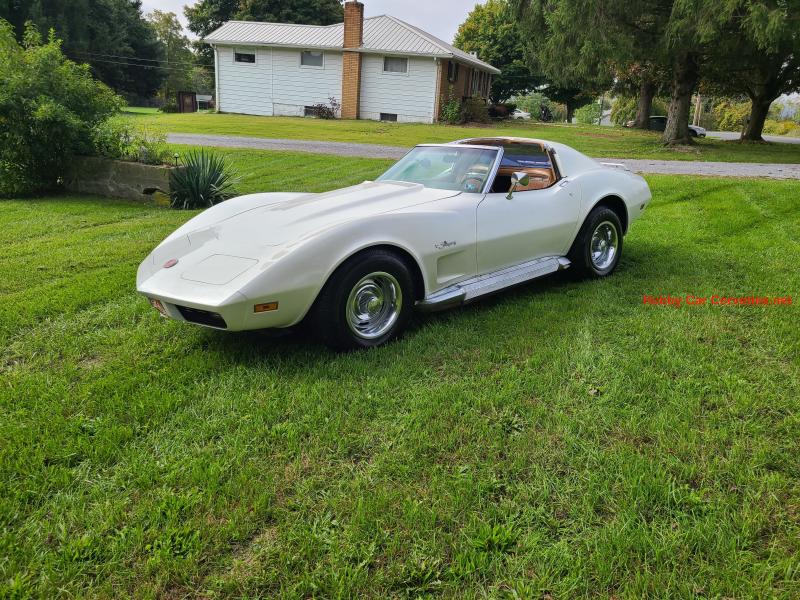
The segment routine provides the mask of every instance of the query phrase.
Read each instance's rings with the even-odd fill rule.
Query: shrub
[[[473,122],[478,123],[486,123],[490,122],[488,108],[484,99],[478,96],[475,96],[465,101],[463,104],[461,112],[461,121],[467,123]]]
[[[788,120],[779,120],[767,119],[764,125],[763,132],[765,134],[798,137],[800,137],[800,125],[794,121]]]
[[[626,123],[635,119],[638,106],[638,97],[634,96],[620,96],[614,101],[611,112],[611,120],[614,124],[621,125],[625,125]],[[666,115],[668,110],[667,102],[663,98],[655,97],[652,104],[651,115],[656,116]]]
[[[56,188],[72,156],[92,152],[91,135],[92,128],[120,109],[124,102],[106,86],[92,79],[88,66],[76,64],[65,58],[60,43],[52,32],[45,43],[36,28],[29,24],[26,28],[23,47],[17,43],[10,25],[0,18],[0,195],[15,195]]]
[[[160,107],[159,111],[163,113],[179,113],[180,109],[176,101],[169,100],[171,101],[164,102],[166,103]]]
[[[562,104],[555,103],[539,92],[534,92],[523,96],[515,96],[512,100],[516,107],[531,114],[532,119],[543,121],[562,121],[566,120],[566,107]]]
[[[329,97],[329,101],[327,104],[323,103],[319,103],[312,106],[309,112],[311,116],[327,120],[336,119],[339,114],[341,107],[340,101],[334,97]]]
[[[576,110],[575,115],[577,123],[584,124],[598,124],[601,115],[599,103],[592,102]]]
[[[454,87],[450,85],[446,102],[442,106],[440,110],[440,120],[452,125],[453,124],[457,124],[461,118],[461,103],[454,93]]]
[[[95,126],[92,132],[92,144],[96,155],[107,158],[152,164],[161,164],[169,161],[170,155],[165,133],[135,122],[128,118],[120,116],[114,116]]]
[[[238,181],[223,157],[202,150],[189,152],[184,159],[185,168],[174,170],[171,174],[170,183],[171,208],[186,209],[207,208],[236,195],[235,185]]]
[[[489,104],[488,111],[489,116],[494,119],[507,119],[516,110],[517,106],[512,103]]]
[[[715,104],[712,110],[716,119],[717,125],[720,130],[727,131],[741,131],[750,112],[750,103],[746,101],[740,102],[729,100],[721,100]]]

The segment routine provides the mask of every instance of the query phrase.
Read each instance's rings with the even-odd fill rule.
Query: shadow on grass
[[[515,286],[453,309],[426,314],[418,313],[401,339],[379,349],[342,353],[330,350],[308,328],[301,325],[286,330],[269,330],[229,333],[206,331],[206,350],[219,353],[234,363],[245,366],[276,367],[290,372],[305,370],[335,362],[344,357],[349,361],[361,361],[372,365],[376,360],[389,364],[409,350],[423,354],[429,350],[430,345],[420,345],[416,338],[426,328],[443,324],[450,329],[474,324],[474,320],[498,310],[510,309],[516,303],[537,299],[547,301],[554,294],[559,295],[558,305],[565,315],[573,315],[584,307],[591,313],[592,298],[605,307],[608,302],[597,293],[609,288],[618,289],[621,296],[635,290],[637,295],[657,289],[662,278],[684,275],[688,266],[693,271],[697,265],[697,257],[680,246],[674,246],[667,243],[639,243],[623,256],[617,272],[610,278],[599,280],[583,280],[568,270]],[[567,336],[571,321],[565,318],[562,333]],[[487,343],[487,338],[475,339],[477,344]]]

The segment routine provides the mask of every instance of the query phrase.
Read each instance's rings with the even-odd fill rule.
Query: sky
[[[485,0],[362,0],[365,6],[365,17],[387,14],[394,16],[420,28],[448,42],[452,43],[458,27],[476,4],[482,4]],[[146,14],[154,9],[163,10],[176,13],[185,27],[186,23],[183,13],[183,5],[193,3],[186,0],[143,0],[143,10]]]

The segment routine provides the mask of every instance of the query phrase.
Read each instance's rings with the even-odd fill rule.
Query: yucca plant
[[[237,194],[235,187],[238,180],[223,157],[202,150],[190,152],[184,157],[184,169],[176,169],[171,173],[170,186],[171,207],[179,209],[193,209],[210,207]]]

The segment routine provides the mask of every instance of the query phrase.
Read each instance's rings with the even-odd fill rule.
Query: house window
[[[448,82],[454,83],[458,80],[459,72],[459,63],[451,60],[448,64]]]
[[[323,68],[324,64],[324,56],[323,52],[319,51],[301,51],[301,66],[319,68]]]
[[[397,122],[398,118],[398,114],[386,113],[380,113],[380,121]]]
[[[384,73],[408,74],[408,59],[403,57],[384,57]]]
[[[234,61],[238,63],[245,63],[254,64],[256,61],[256,57],[255,53],[241,52],[234,52]]]

